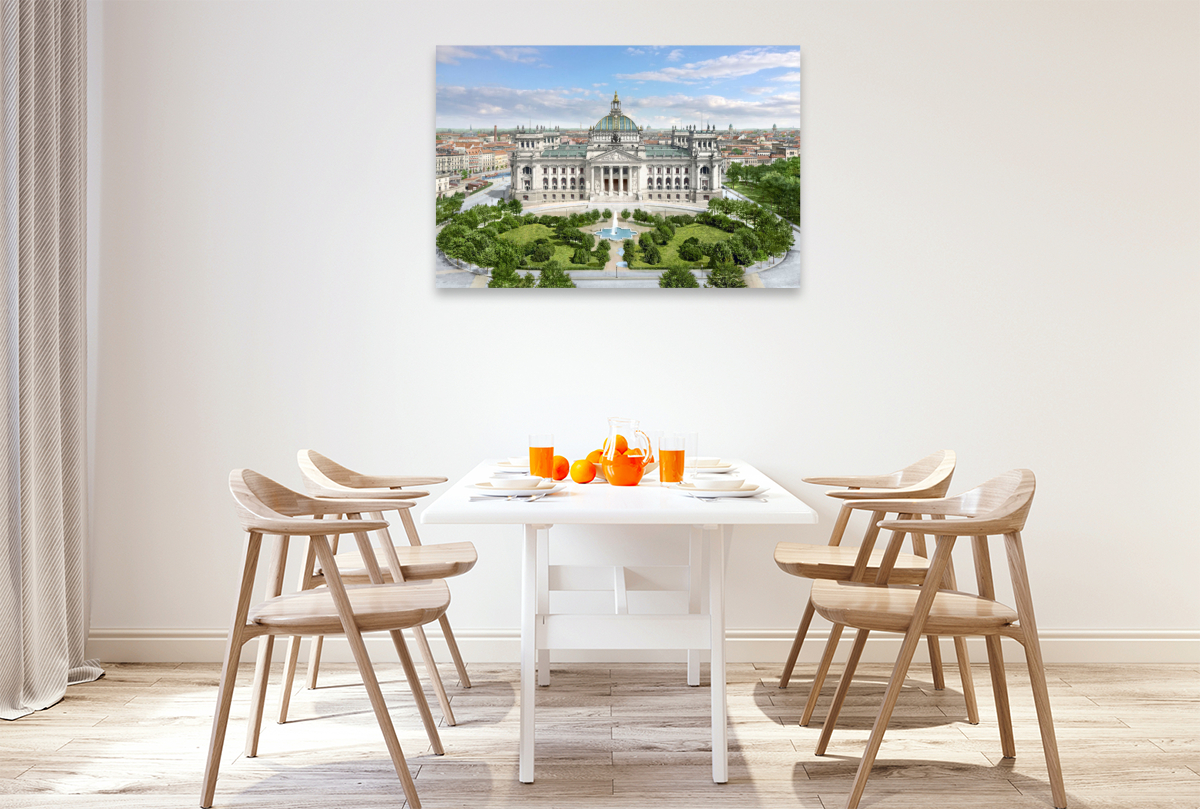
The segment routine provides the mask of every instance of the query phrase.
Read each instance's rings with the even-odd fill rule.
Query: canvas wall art
[[[522,288],[796,288],[800,283],[801,179],[801,64],[799,47],[641,46],[441,46],[437,48],[435,145],[436,161],[435,280],[437,287]]]

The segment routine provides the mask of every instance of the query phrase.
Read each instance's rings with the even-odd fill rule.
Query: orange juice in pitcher
[[[633,419],[613,417],[609,421],[609,436],[605,443],[601,463],[604,475],[610,484],[620,486],[637,486],[645,473],[656,465],[653,446],[647,435],[638,428],[639,422]]]

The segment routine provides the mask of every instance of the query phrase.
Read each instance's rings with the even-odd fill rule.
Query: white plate
[[[497,462],[495,466],[500,469],[506,471],[526,471],[530,468],[528,462],[516,464],[506,460]]]
[[[690,463],[685,460],[685,470],[689,470],[700,473],[712,472],[717,473],[726,472],[733,468],[731,464],[718,458],[709,458],[701,457],[697,459],[698,464]]]
[[[685,472],[689,475],[719,475],[728,473],[734,471],[735,467],[730,464],[726,464],[718,467],[685,467]]]
[[[757,496],[769,490],[769,487],[749,483],[743,484],[742,489],[730,490],[700,490],[688,483],[680,483],[673,486],[676,490],[689,496],[706,498],[713,497],[748,497]]]
[[[557,483],[551,480],[546,480],[534,488],[523,488],[505,487],[502,480],[495,481],[485,481],[474,484],[471,487],[485,495],[498,496],[548,494],[565,488],[565,483]]]

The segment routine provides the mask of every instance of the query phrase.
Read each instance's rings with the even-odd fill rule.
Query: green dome
[[[603,131],[636,131],[637,127],[635,123],[625,115],[611,113],[598,121],[594,128]]]

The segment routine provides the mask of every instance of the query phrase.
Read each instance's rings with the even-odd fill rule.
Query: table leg
[[[537,574],[538,526],[525,524],[522,567],[520,708],[519,755],[519,782],[530,783],[534,782],[535,702],[537,627]]]
[[[725,579],[726,553],[732,531],[732,526],[712,526],[709,549],[710,589],[709,609],[711,626],[711,650],[710,681],[712,708],[712,730],[713,780],[717,783],[726,783],[728,779],[728,750],[725,654]]]
[[[537,541],[537,614],[539,618],[549,614],[549,557],[548,530],[544,527],[539,527]],[[549,649],[538,648],[537,655],[538,685],[543,687],[550,685],[550,653]]]
[[[690,530],[689,551],[689,614],[697,615],[701,613],[702,603],[702,591],[703,526],[692,526]],[[687,682],[689,686],[698,686],[700,682],[700,672],[701,650],[687,650]]]

